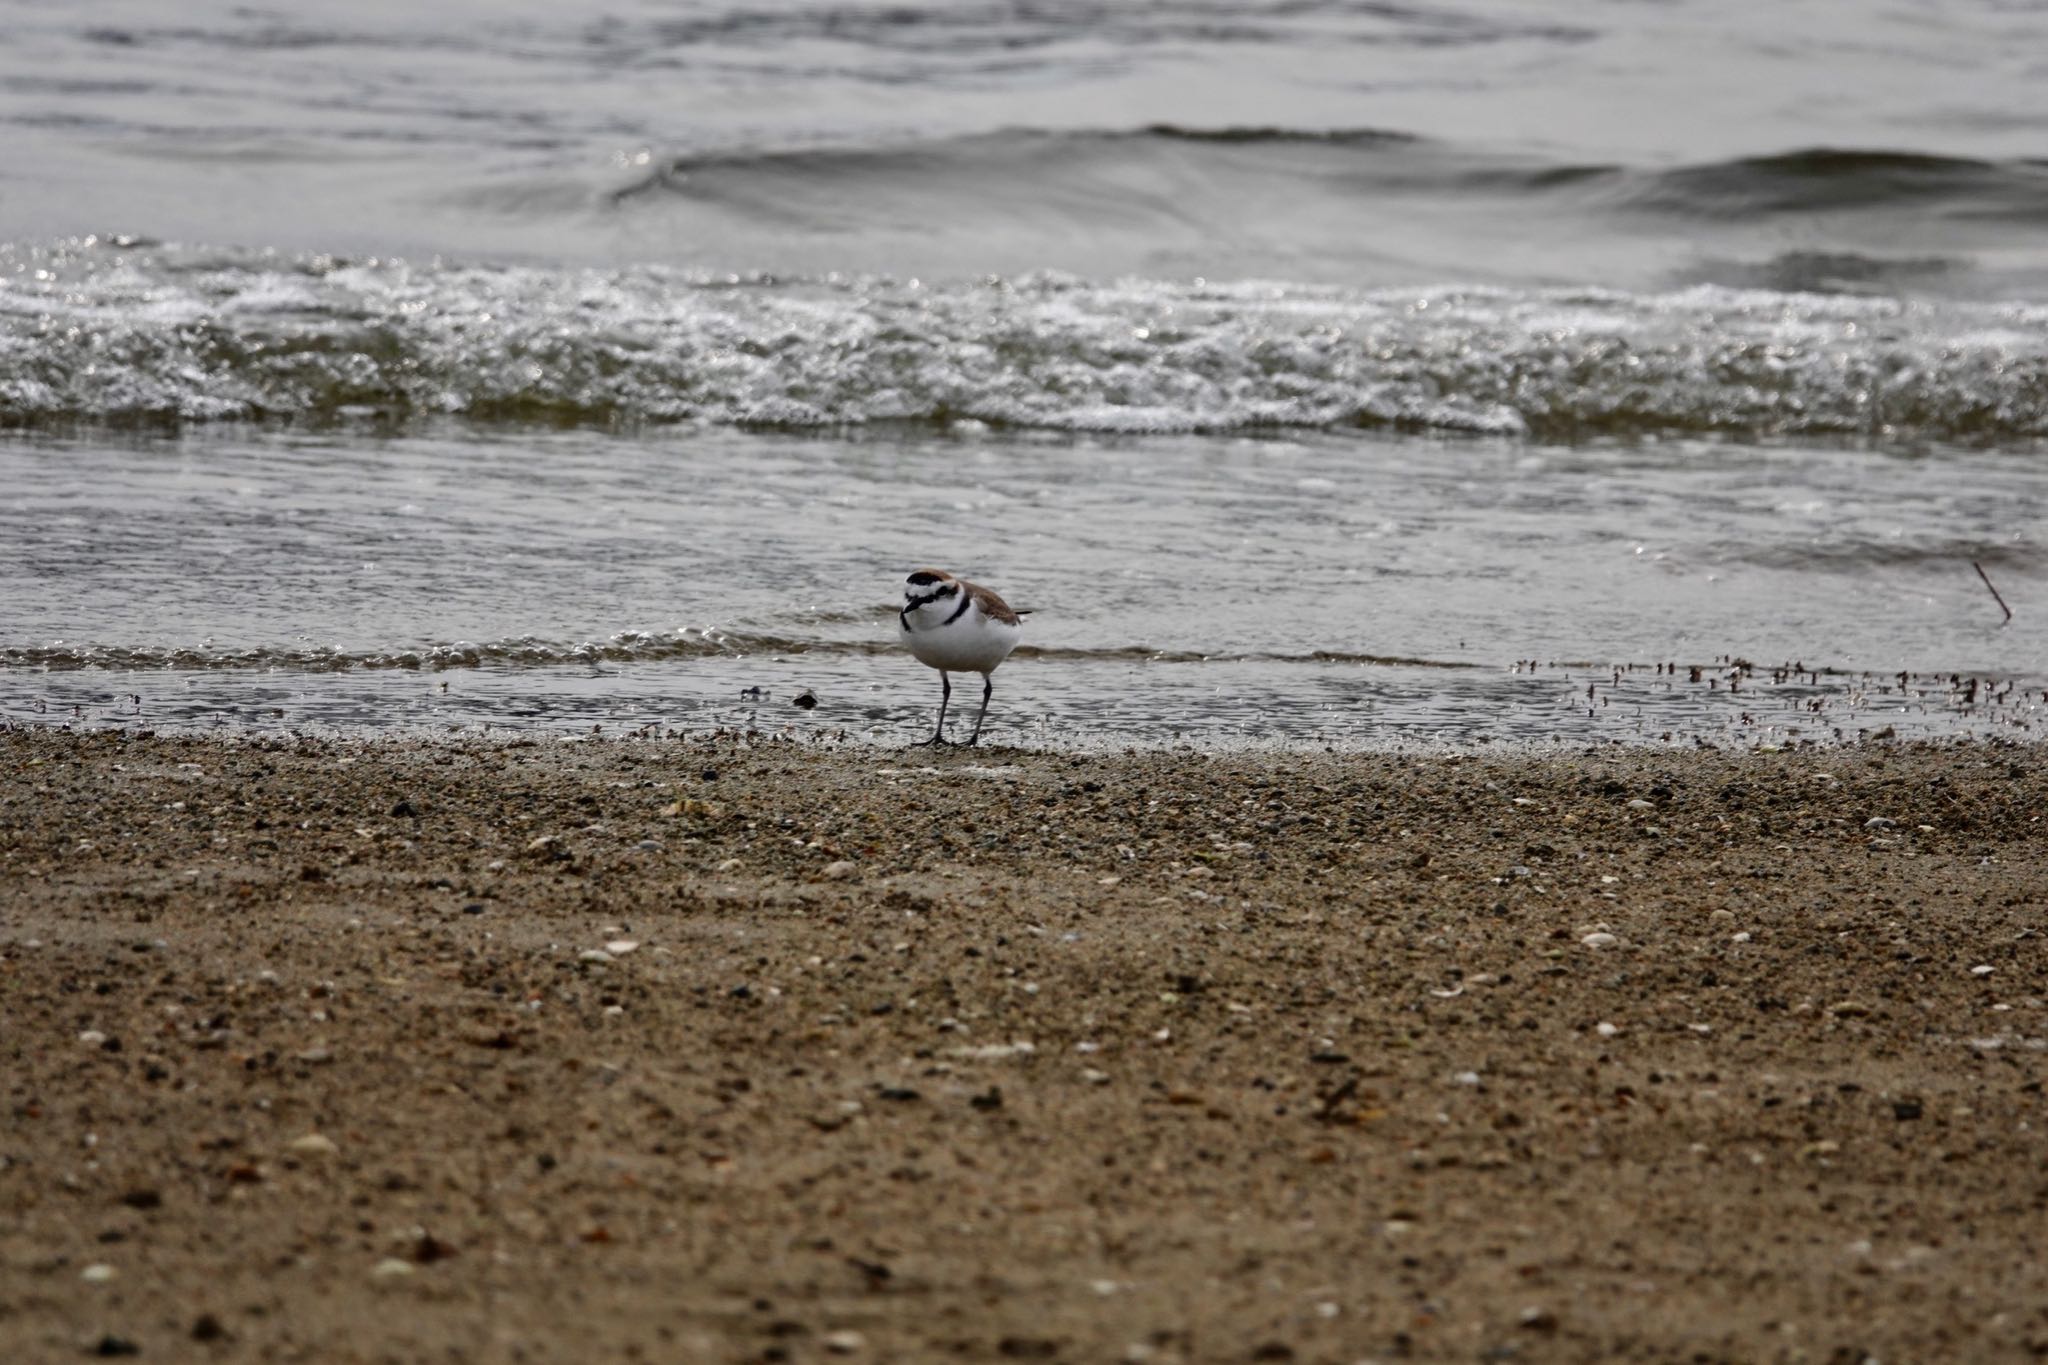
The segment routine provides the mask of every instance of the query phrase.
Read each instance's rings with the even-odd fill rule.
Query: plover
[[[1014,649],[1020,636],[1021,616],[992,591],[941,570],[924,568],[907,575],[899,618],[901,640],[919,661],[941,671],[942,697],[935,734],[922,744],[945,744],[943,726],[951,693],[949,671],[974,671],[984,676],[983,698],[968,745],[976,743],[992,692],[992,672]]]

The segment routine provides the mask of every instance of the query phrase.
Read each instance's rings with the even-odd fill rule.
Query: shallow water
[[[1882,733],[2032,735],[2048,677],[2048,236],[2039,79],[2048,13],[1992,3],[1873,15],[1860,5],[1419,7],[1078,3],[964,6],[361,6],[317,21],[237,7],[0,3],[0,174],[0,545],[0,721],[253,728],[762,726],[905,740],[928,726],[937,680],[891,648],[891,601],[906,569],[931,562],[988,582],[1035,614],[998,683],[990,735],[1038,743],[1781,742]]]
[[[1111,438],[1024,433],[777,436],[710,428],[639,436],[531,431],[480,437],[457,430],[381,440],[356,433],[18,441],[1,455],[19,475],[0,515],[23,577],[0,661],[0,716],[52,716],[74,706],[121,724],[240,723],[366,727],[529,722],[564,728],[745,724],[911,737],[928,721],[937,679],[893,648],[893,602],[904,566],[1001,562],[991,581],[1030,615],[1020,656],[1000,671],[993,737],[1067,743],[1185,738],[1366,743],[1400,738],[1718,735],[1796,725],[1808,736],[1900,726],[2024,729],[2038,711],[2042,636],[2008,627],[1969,562],[2023,598],[2043,577],[2041,488],[2028,458],[1994,450],[1913,455],[1697,441],[1536,447],[1520,441],[1379,436]],[[2009,705],[1957,708],[1946,680],[1918,682],[1908,715],[1880,699],[1899,671],[2022,681]],[[806,715],[788,705],[807,686],[825,703]],[[1723,690],[1738,658],[1763,671]],[[1800,676],[1772,688],[1771,668],[1796,663]]]

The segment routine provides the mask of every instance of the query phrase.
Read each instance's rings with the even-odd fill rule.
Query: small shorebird
[[[1020,616],[993,591],[940,570],[927,568],[914,571],[906,579],[903,605],[899,612],[900,638],[919,661],[940,671],[943,695],[934,736],[921,744],[944,744],[943,727],[951,690],[948,671],[974,671],[984,676],[983,698],[968,745],[976,743],[992,692],[992,672],[1015,649],[1020,633]]]

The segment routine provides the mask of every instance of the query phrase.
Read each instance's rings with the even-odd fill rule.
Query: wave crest
[[[1644,433],[1837,434],[1995,440],[2048,436],[2048,308],[1772,293],[1705,286],[1665,294],[1488,288],[1379,291],[1269,284],[1086,280],[1051,274],[940,285],[876,278],[746,278],[650,268],[607,271],[228,255],[91,243],[1,252],[0,425],[376,421],[401,426],[436,420],[606,425],[680,422],[790,428],[973,421],[999,426],[1107,433],[1383,427],[1571,439]]]

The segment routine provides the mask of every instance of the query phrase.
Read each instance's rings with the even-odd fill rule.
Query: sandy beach
[[[2039,749],[1986,746],[1416,757],[1121,755],[809,747],[754,740],[232,742],[39,731],[0,736],[0,1358],[24,1364],[92,1356],[259,1361],[1369,1360],[1988,1361],[2048,1356],[2048,823],[2048,768]]]

